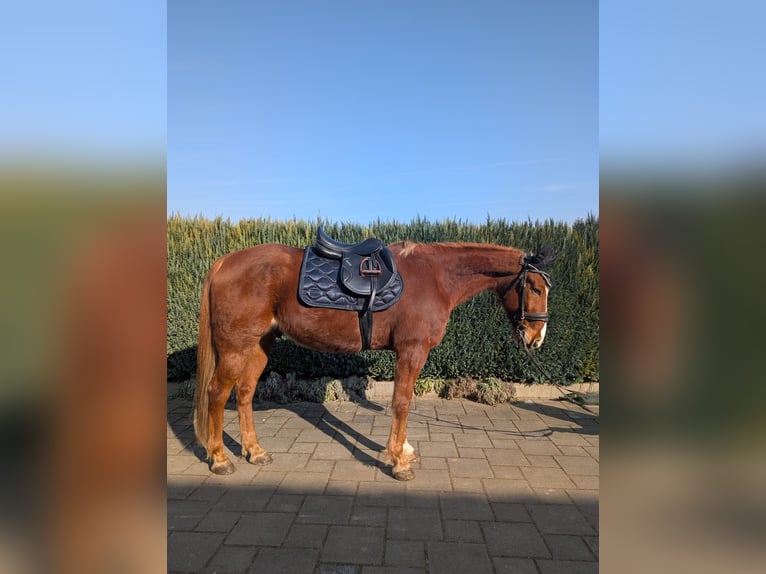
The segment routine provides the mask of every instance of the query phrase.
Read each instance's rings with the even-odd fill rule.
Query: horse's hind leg
[[[253,399],[259,379],[265,368],[268,361],[268,357],[274,337],[270,334],[261,339],[255,346],[249,358],[244,374],[238,381],[236,385],[236,395],[241,434],[242,456],[254,464],[267,464],[272,462],[272,458],[259,444],[253,418]]]
[[[241,377],[243,370],[247,363],[247,356],[239,353],[227,353],[220,356],[208,389],[209,409],[208,413],[209,421],[209,436],[207,448],[208,455],[211,460],[211,471],[217,474],[232,474],[236,469],[224,451],[223,440],[223,415],[225,405],[235,384]]]

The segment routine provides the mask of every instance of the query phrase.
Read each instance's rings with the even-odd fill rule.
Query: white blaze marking
[[[542,345],[546,334],[547,328],[547,321],[543,323],[543,326],[540,332],[540,336],[538,346]],[[547,301],[549,290],[546,284],[544,287],[545,291],[545,298],[546,304],[544,313],[547,313]]]

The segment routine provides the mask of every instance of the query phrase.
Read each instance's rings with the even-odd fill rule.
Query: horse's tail
[[[208,417],[209,405],[208,389],[213,376],[216,365],[216,355],[212,342],[210,319],[210,284],[213,276],[220,266],[220,262],[216,262],[209,272],[204,281],[201,297],[199,320],[199,336],[197,352],[197,368],[194,403],[194,413],[193,417],[195,433],[198,443],[207,450],[208,445],[209,429]]]

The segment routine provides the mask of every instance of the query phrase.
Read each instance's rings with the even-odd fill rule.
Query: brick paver
[[[417,479],[403,484],[393,479],[381,456],[390,430],[390,410],[384,402],[274,405],[255,405],[255,423],[262,445],[272,453],[275,462],[267,466],[251,465],[239,459],[239,432],[235,409],[230,405],[224,414],[225,444],[238,471],[228,476],[211,475],[191,440],[190,402],[170,400],[168,414],[168,569],[172,572],[282,572],[320,574],[545,573],[598,572],[598,419],[566,403],[544,400],[491,407],[466,401],[418,398],[413,402],[407,437],[422,459],[412,465]]]

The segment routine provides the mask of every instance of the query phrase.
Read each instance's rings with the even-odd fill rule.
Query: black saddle
[[[380,239],[370,238],[358,244],[341,243],[329,237],[320,226],[317,232],[316,244],[305,249],[300,275],[298,294],[300,301],[308,306],[354,311],[359,313],[360,328],[364,349],[370,348],[373,312],[389,309],[400,297],[404,286],[392,254]]]
[[[335,240],[330,237],[324,232],[322,227],[318,227],[316,242],[314,247],[321,255],[335,259],[341,258],[343,254],[371,255],[384,249],[385,245],[380,239],[374,238],[369,238],[360,243],[354,244],[343,243]]]

